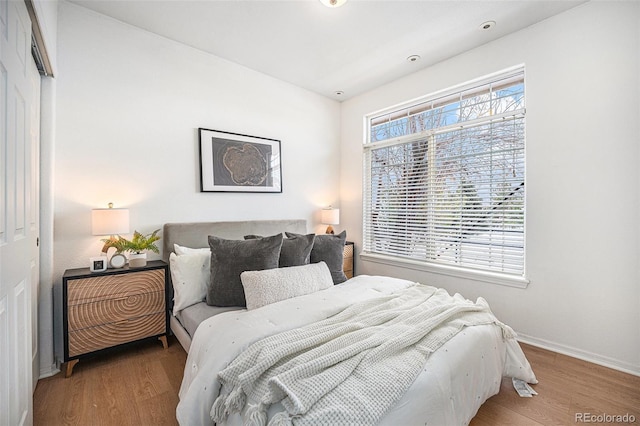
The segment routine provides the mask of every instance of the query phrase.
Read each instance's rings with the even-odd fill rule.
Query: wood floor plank
[[[540,423],[530,418],[503,406],[493,401],[490,400],[485,402],[474,418],[471,424],[475,426],[492,426],[500,424],[507,425],[530,426],[538,426],[546,424],[544,423]]]
[[[158,342],[146,342],[94,358],[83,360],[75,366],[73,375],[66,379],[62,373],[39,381],[34,396],[34,426],[78,425],[84,426],[177,425],[175,410],[187,355],[175,338],[169,338],[169,348],[165,350]],[[534,387],[539,394],[531,398],[522,398],[517,395],[509,379],[502,379],[500,392],[482,405],[470,426],[513,426],[567,425],[576,424],[576,415],[582,413],[635,416],[636,424],[640,422],[640,377],[634,376],[535,347],[522,344],[522,348],[531,364],[539,381]]]
[[[503,378],[501,386],[500,393],[491,398],[485,405],[489,402],[497,404],[505,409],[514,411],[527,418],[541,424],[562,424],[558,423],[568,416],[568,410],[571,400],[567,395],[548,386],[546,388],[540,384],[533,386],[539,395],[529,398],[521,398],[514,389],[510,378]],[[482,406],[480,412],[486,407]],[[506,422],[501,424],[514,424]]]
[[[175,409],[179,401],[177,394],[172,390],[147,399],[138,405],[138,409],[140,417],[140,425],[166,425],[171,426],[178,425],[175,415]]]

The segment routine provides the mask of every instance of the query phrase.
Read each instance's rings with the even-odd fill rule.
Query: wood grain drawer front
[[[142,294],[135,294],[123,297],[112,299],[107,299],[94,302],[74,305],[68,307],[68,332],[110,323],[116,323],[139,316],[155,313],[163,313],[165,309],[165,296],[164,292],[157,291],[152,293]]]
[[[352,270],[353,268],[353,257],[348,257],[350,258],[345,257],[343,261],[343,270]]]
[[[166,318],[164,312],[161,312],[114,323],[105,324],[100,326],[86,328],[68,333],[69,350],[69,357],[72,357],[149,337],[166,333]]]
[[[67,291],[67,303],[69,307],[74,305],[88,303],[108,299],[116,299],[130,296],[155,292],[164,292],[165,282],[165,273],[164,269],[159,269],[155,270],[148,270],[115,275],[108,275],[69,280]]]
[[[344,246],[343,257],[343,270],[347,278],[353,278],[354,262],[354,244],[347,244]]]

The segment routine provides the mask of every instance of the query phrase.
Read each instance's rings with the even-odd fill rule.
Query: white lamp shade
[[[340,210],[338,209],[323,209],[321,213],[321,222],[324,224],[335,225],[339,224],[339,214]]]
[[[129,209],[122,209],[109,208],[105,209],[92,209],[92,235],[110,235],[125,234],[129,233]]]

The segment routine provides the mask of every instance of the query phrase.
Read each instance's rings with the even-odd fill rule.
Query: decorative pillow
[[[346,237],[346,231],[342,231],[339,235],[325,234],[316,235],[310,256],[310,263],[317,263],[323,261],[326,263],[331,273],[334,284],[338,284],[348,280],[343,270],[344,248]],[[296,234],[286,233],[287,238]]]
[[[241,240],[229,240],[209,235],[208,240],[211,251],[211,263],[210,267],[211,277],[207,291],[206,301],[208,305],[217,306],[246,306],[245,296],[240,277],[241,272],[277,268],[283,239],[282,234],[272,236],[259,239]]]
[[[194,254],[200,253],[202,254],[206,254],[208,257],[210,254],[210,248],[206,247],[207,248],[192,248],[184,246],[181,246],[177,244],[174,244],[174,251],[177,255]]]
[[[210,272],[209,273],[210,255],[198,253],[179,256],[171,252],[169,260],[174,296],[173,313],[175,316],[178,312],[187,307],[205,300]]]
[[[279,267],[288,267],[305,265],[310,263],[310,255],[315,239],[315,234],[302,235],[298,234],[292,234],[283,240],[279,261]],[[260,235],[246,235],[244,240],[262,238]]]
[[[241,274],[241,280],[246,299],[246,305],[248,310],[254,309],[283,300],[319,291],[333,286],[333,282],[328,266],[323,262],[314,264],[258,271],[246,271]]]

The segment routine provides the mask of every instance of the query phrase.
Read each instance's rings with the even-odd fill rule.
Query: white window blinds
[[[519,68],[429,99],[422,99],[405,106],[368,117],[368,137],[364,147],[365,169],[364,196],[364,252],[524,277],[525,158],[524,127],[525,121],[524,70]]]

